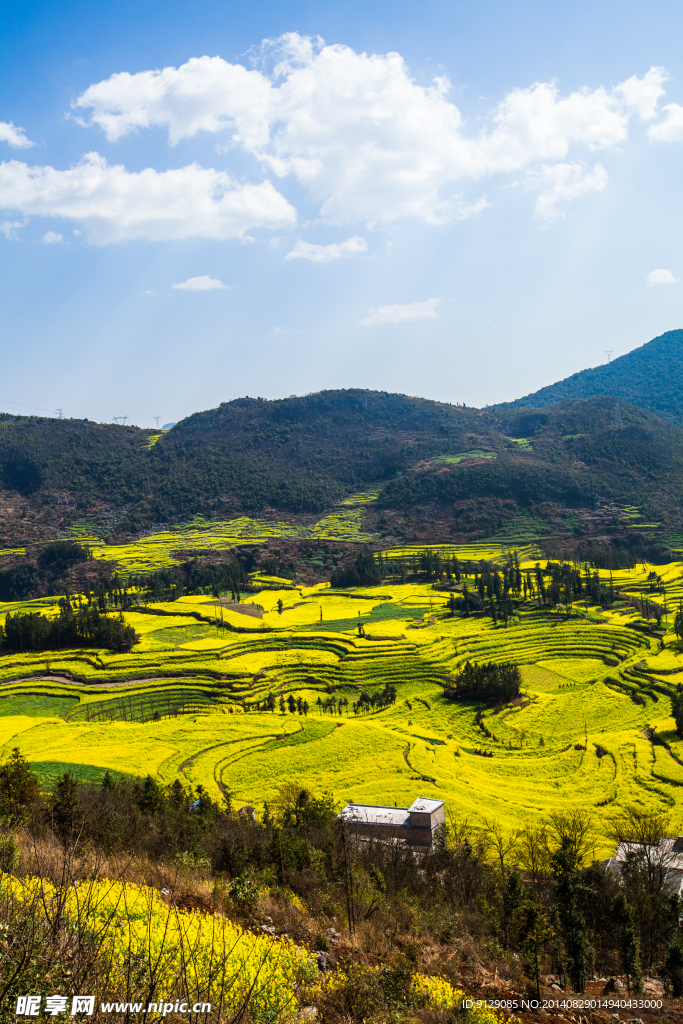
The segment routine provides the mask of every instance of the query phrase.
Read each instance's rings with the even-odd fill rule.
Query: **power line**
[[[155,420],[157,429],[159,428],[160,416],[155,416],[153,417]]]
[[[19,403],[0,397],[0,404],[5,405],[13,406],[20,409],[25,409],[34,412],[42,413],[48,416],[52,416],[53,412],[40,407],[31,406],[24,403]]]
[[[607,358],[608,364],[611,360],[612,354],[613,354],[613,350],[605,350],[606,356],[607,354]]]
[[[62,408],[59,408],[55,410],[58,414],[59,419],[62,419]]]

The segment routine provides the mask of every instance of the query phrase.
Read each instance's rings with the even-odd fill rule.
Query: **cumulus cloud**
[[[272,115],[272,87],[268,78],[255,71],[250,71],[239,65],[233,65],[219,57],[191,58],[179,68],[170,67],[131,74],[124,71],[91,86],[75,100],[74,107],[92,110],[91,121],[103,129],[109,141],[115,141],[137,129],[159,127],[167,129],[171,145],[200,131],[218,132],[227,129],[232,130],[234,140],[252,149],[267,142]]]
[[[648,136],[652,141],[671,142],[678,142],[683,141],[683,106],[674,103],[663,106],[663,112],[666,118],[658,124],[651,127],[648,131]]]
[[[479,213],[487,204],[485,198],[466,204],[460,194],[449,194],[455,182],[474,181],[495,173],[514,173],[542,162],[565,161],[571,148],[579,145],[595,151],[624,144],[630,118],[649,119],[655,115],[667,76],[662,68],[652,68],[641,77],[633,76],[612,88],[584,88],[563,96],[552,82],[512,90],[490,114],[487,125],[477,132],[468,131],[460,110],[449,98],[450,81],[441,75],[428,86],[417,85],[400,53],[361,54],[344,45],[327,45],[292,33],[261,45],[262,66],[248,69],[216,57],[193,58],[178,68],[118,74],[91,86],[74,101],[77,108],[91,111],[90,123],[101,127],[111,141],[142,128],[164,128],[172,145],[201,131],[225,133],[228,145],[242,147],[280,178],[291,174],[304,186],[326,220],[337,223],[361,221],[388,223],[402,217],[415,217],[432,224]],[[268,73],[265,65],[274,57],[277,62]]]
[[[589,192],[604,190],[608,181],[608,175],[601,163],[588,170],[580,163],[561,163],[550,165],[545,165],[528,172],[524,184],[527,189],[541,192],[535,206],[535,211],[541,218],[548,219],[561,215],[562,211],[558,209],[558,202],[576,199]]]
[[[678,280],[669,269],[655,269],[648,274],[646,279],[649,286],[656,285],[678,283]]]
[[[318,263],[328,263],[340,258],[352,256],[367,251],[367,242],[361,236],[355,236],[341,243],[334,243],[326,245],[313,244],[302,240],[297,241],[294,248],[286,255],[285,260],[302,259]]]
[[[436,308],[440,301],[437,297],[423,301],[410,304],[399,304],[383,306],[374,311],[367,317],[360,321],[360,325],[367,326],[382,324],[400,324],[417,320],[437,317]]]
[[[102,244],[140,238],[156,241],[174,239],[201,238],[224,240],[244,237],[250,228],[292,225],[296,220],[296,212],[270,182],[238,185],[224,172],[203,168],[197,164],[163,172],[148,169],[133,174],[120,165],[110,165],[98,153],[89,153],[76,165],[66,170],[57,170],[51,167],[32,167],[18,161],[0,162],[0,207],[19,211],[24,214],[68,218],[82,224],[91,243]]]
[[[670,77],[663,68],[654,67],[641,78],[633,76],[614,88],[613,92],[622,102],[625,108],[635,113],[643,122],[658,115],[657,105],[660,98],[665,92],[663,85]]]
[[[60,233],[52,231],[47,231],[43,236],[42,241],[48,244],[54,244],[59,243],[63,241],[63,237]]]
[[[28,139],[23,128],[14,126],[12,122],[0,122],[0,141],[7,142],[12,148],[30,148],[36,144]]]
[[[172,284],[172,288],[177,290],[192,291],[225,290],[229,290],[229,286],[223,283],[219,280],[206,275],[191,278],[183,282]]]

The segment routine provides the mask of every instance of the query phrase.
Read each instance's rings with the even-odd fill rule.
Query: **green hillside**
[[[5,528],[15,523],[19,506],[25,521],[17,538],[7,532],[1,541],[31,540],[32,512],[40,511],[35,540],[51,525],[92,515],[99,531],[126,535],[151,525],[200,514],[229,518],[232,514],[282,510],[290,514],[314,514],[333,507],[340,498],[391,478],[399,471],[423,459],[470,449],[465,435],[478,427],[478,411],[387,393],[349,390],[276,401],[246,398],[223,404],[217,409],[192,415],[159,436],[148,430],[82,421],[0,415],[0,504],[6,504]]]
[[[496,458],[471,458],[450,465],[436,459],[397,474],[381,491],[379,505],[386,508],[418,508],[434,502],[449,510],[464,531],[476,532],[478,523],[486,522],[488,536],[525,513],[549,517],[553,527],[546,525],[545,533],[582,526],[579,532],[590,532],[597,508],[609,502],[636,506],[649,517],[669,524],[677,520],[683,459],[682,430],[635,407],[610,398],[595,398],[581,402],[567,401],[542,410],[506,412],[490,410],[480,416],[481,434],[485,428]]]
[[[675,533],[681,529],[680,482],[683,476],[683,429],[623,401],[605,397],[565,402],[541,410],[477,410],[393,394],[355,390],[327,392],[286,400],[240,399],[191,416],[164,433],[82,421],[0,415],[0,559],[31,545],[35,557],[42,542],[66,536],[89,536],[112,544],[168,526],[181,527],[201,518],[223,527],[220,548],[261,537],[359,542],[463,542],[490,538],[505,530],[516,543],[558,533],[610,533],[623,527],[623,507],[636,506],[641,521]]]
[[[524,407],[539,408],[570,399],[583,399],[595,396],[613,396],[646,409],[664,419],[683,425],[683,330],[671,330],[628,353],[606,364],[579,372],[517,400],[499,405],[498,409]]]

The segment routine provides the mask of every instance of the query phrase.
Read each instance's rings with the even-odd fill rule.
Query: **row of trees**
[[[473,574],[473,586],[471,590],[464,582],[461,595],[451,594],[447,606],[452,616],[457,612],[490,614],[494,622],[503,621],[506,625],[514,613],[519,601],[535,601],[538,607],[563,605],[568,606],[583,597],[604,607],[612,605],[617,595],[612,579],[607,583],[601,580],[597,572],[591,573],[586,565],[582,576],[580,569],[567,563],[548,562],[544,568],[538,563],[534,570],[520,571],[516,551],[503,567],[481,560]]]
[[[234,600],[238,599],[241,592],[249,585],[249,577],[244,565],[232,554],[219,559],[203,558],[194,558],[175,566],[131,579],[132,584],[139,589],[140,599],[144,601],[174,601],[188,593],[198,593],[209,590],[216,598],[221,593],[230,592]]]
[[[246,711],[252,710],[263,712],[274,712],[277,708],[281,714],[297,714],[305,716],[309,714],[310,706],[308,702],[300,697],[295,698],[291,693],[286,699],[282,694],[278,700],[272,692],[263,700],[250,705],[244,705]]]
[[[353,565],[333,570],[332,587],[342,587],[379,584],[386,576],[398,574],[403,582],[410,575],[422,576],[426,579],[455,581],[459,585],[465,577],[473,579],[473,584],[464,583],[461,595],[451,595],[447,606],[452,614],[482,612],[490,614],[496,622],[501,619],[506,624],[514,612],[514,600],[534,601],[540,606],[569,605],[585,596],[593,603],[606,607],[613,603],[617,595],[612,579],[608,583],[602,580],[597,571],[591,572],[587,561],[582,569],[576,564],[548,561],[544,568],[538,563],[534,570],[521,571],[517,550],[508,554],[503,565],[482,559],[477,563],[463,563],[436,550],[430,549],[419,554],[389,559],[387,555],[359,552]]]
[[[356,702],[349,704],[348,697],[337,697],[333,695],[327,698],[317,697],[316,706],[319,713],[342,716],[344,710],[348,716],[349,705],[355,715],[374,710],[379,710],[395,703],[397,691],[393,684],[385,684],[383,689],[372,694],[363,691]],[[300,697],[295,697],[291,693],[286,697],[281,694],[279,701],[271,691],[264,700],[250,706],[256,710],[273,712],[278,708],[281,714],[291,714],[308,715],[311,706],[306,700]]]

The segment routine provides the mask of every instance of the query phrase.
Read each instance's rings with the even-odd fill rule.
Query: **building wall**
[[[372,838],[385,841],[395,839],[419,846],[431,846],[433,839],[433,830],[429,828],[384,825],[370,822],[352,822],[348,824],[353,834],[361,838]]]
[[[443,805],[432,812],[411,811],[410,816],[411,824],[414,826],[428,828],[432,829],[438,825],[445,823],[445,807]]]

